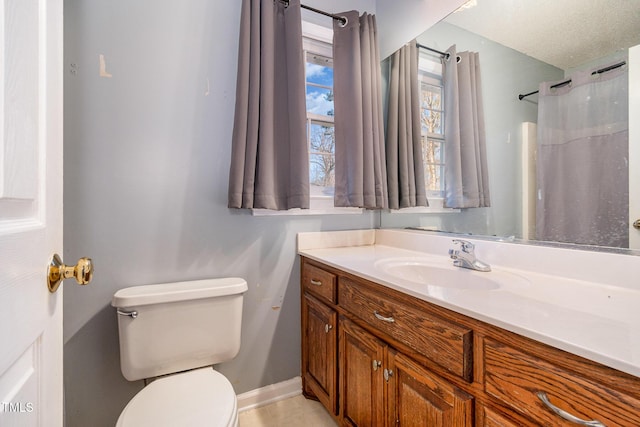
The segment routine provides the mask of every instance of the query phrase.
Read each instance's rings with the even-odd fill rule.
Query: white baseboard
[[[301,378],[299,376],[279,383],[273,384],[243,393],[237,396],[238,404],[238,411],[242,412],[272,403],[281,400],[301,394],[302,390]]]

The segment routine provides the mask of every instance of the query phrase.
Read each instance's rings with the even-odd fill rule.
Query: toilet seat
[[[135,395],[122,412],[115,427],[176,427],[201,426],[232,427],[237,426],[238,421],[237,412],[237,399],[231,383],[221,374],[209,367],[172,375],[155,380]]]

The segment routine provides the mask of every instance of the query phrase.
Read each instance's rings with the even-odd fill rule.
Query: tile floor
[[[239,427],[286,427],[290,426],[295,427],[299,426],[310,427],[336,427],[337,425],[328,413],[319,402],[306,399],[301,395],[283,400],[261,407],[243,412],[239,413]]]

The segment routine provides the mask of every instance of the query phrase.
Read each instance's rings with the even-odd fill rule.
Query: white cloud
[[[311,77],[322,76],[326,75],[326,67],[321,65],[309,63],[307,63],[306,66],[306,74],[308,78]]]
[[[307,93],[306,98],[307,109],[309,113],[325,115],[334,108],[332,101],[328,101],[325,96],[325,93],[315,92],[313,93]]]

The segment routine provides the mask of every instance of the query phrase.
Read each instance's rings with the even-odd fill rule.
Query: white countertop
[[[451,238],[421,233],[417,234],[399,230],[366,230],[349,232],[302,233],[298,238],[299,254],[421,299],[636,376],[640,376],[640,291],[627,282],[637,282],[640,257],[625,255],[598,254],[496,242],[474,241],[478,258],[491,264],[493,271],[486,273],[453,267],[445,246],[451,247]],[[425,260],[441,269],[443,273],[464,274],[465,282],[473,283],[474,277],[497,279],[501,286],[492,289],[463,289],[431,285],[393,275],[380,268],[380,264],[393,260]],[[526,270],[527,262],[517,262],[519,252],[527,258],[533,257],[538,265],[537,270]],[[629,271],[627,277],[617,271],[609,275],[598,275],[595,270],[622,267]],[[594,271],[583,271],[596,260],[607,265],[598,265]],[[607,283],[584,280],[588,278],[607,278]],[[556,271],[564,266],[570,271],[566,274]],[[566,262],[558,264],[558,258],[568,257]],[[575,262],[585,267],[576,268]]]

